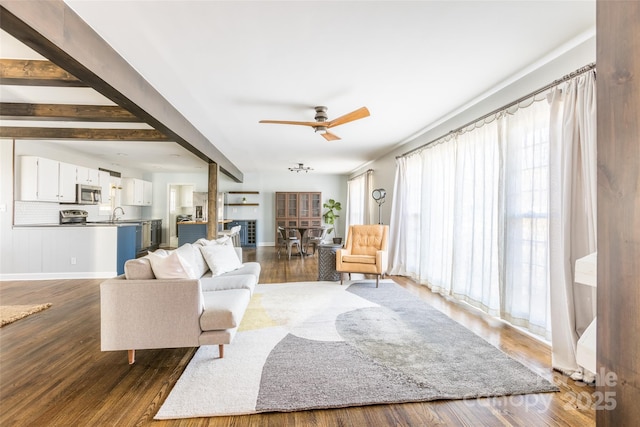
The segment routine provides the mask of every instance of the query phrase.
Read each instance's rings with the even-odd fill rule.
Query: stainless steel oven
[[[77,191],[76,204],[97,204],[101,203],[101,187],[82,184],[77,184]]]

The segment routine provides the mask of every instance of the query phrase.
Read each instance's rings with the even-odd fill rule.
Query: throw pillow
[[[222,244],[220,245],[214,244],[210,245],[200,246],[200,250],[214,277],[240,268],[242,265],[233,246]]]
[[[197,279],[190,265],[175,251],[171,251],[166,254],[159,254],[152,252],[148,254],[149,260],[154,274],[157,279]]]
[[[208,240],[204,238],[198,239],[195,243],[203,246],[210,245],[220,245],[224,244],[226,245],[233,246],[233,243],[229,236],[223,236],[223,237],[213,240]]]
[[[205,274],[209,269],[199,249],[199,246],[194,244],[186,243],[181,246],[175,250],[180,256],[183,261],[191,268],[194,275],[198,278]]]

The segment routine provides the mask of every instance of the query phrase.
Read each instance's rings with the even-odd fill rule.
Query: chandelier
[[[294,171],[300,173],[298,172],[303,171],[307,173],[309,170],[313,170],[313,168],[309,167],[305,167],[303,163],[298,163],[296,167],[289,167],[288,169],[293,172]]]

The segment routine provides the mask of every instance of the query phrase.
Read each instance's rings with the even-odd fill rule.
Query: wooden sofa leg
[[[224,357],[224,346],[225,345],[221,344],[219,346],[219,357],[222,358]]]
[[[135,360],[135,350],[128,350],[128,363],[130,364],[134,364]]]

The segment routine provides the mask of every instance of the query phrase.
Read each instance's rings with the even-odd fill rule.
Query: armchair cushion
[[[351,263],[370,264],[374,264],[376,263],[376,259],[375,255],[371,256],[367,255],[344,255],[342,258],[342,262],[345,263]]]

